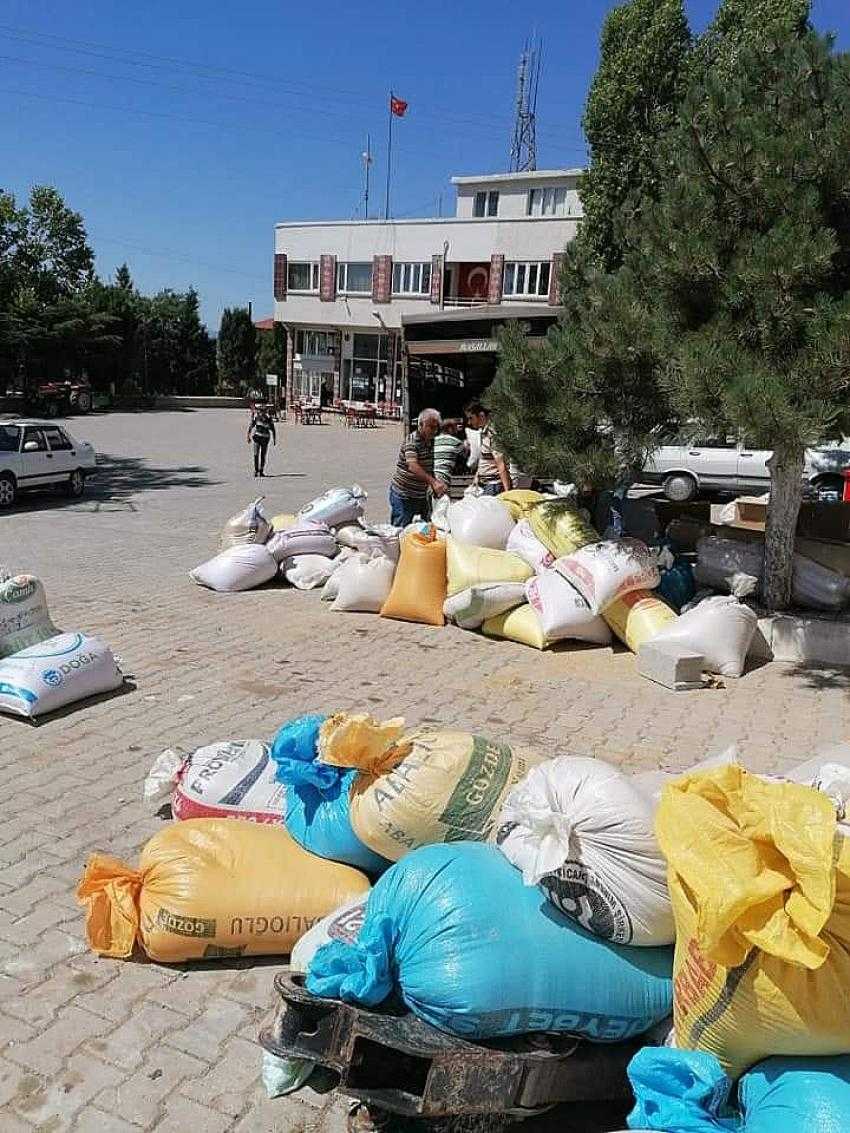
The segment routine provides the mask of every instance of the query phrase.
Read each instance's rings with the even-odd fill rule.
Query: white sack
[[[353,549],[371,556],[377,552],[394,562],[398,562],[400,550],[399,541],[401,529],[388,524],[367,525],[362,523],[354,523],[341,526],[335,532],[336,541],[342,547]]]
[[[31,718],[55,711],[77,701],[119,688],[124,680],[109,646],[102,638],[78,633],[63,633],[36,644],[0,661],[0,711]]]
[[[270,581],[278,572],[278,563],[264,544],[247,544],[229,548],[189,572],[190,579],[198,584],[220,592],[235,592],[248,590]]]
[[[486,621],[525,603],[525,583],[494,582],[477,584],[447,598],[443,606],[444,615],[460,627],[466,629],[477,629]]]
[[[450,533],[449,509],[451,505],[451,500],[448,494],[446,494],[432,501],[431,514],[430,518],[432,523],[439,532],[446,534]]]
[[[478,496],[467,496],[449,506],[448,515],[451,534],[460,543],[500,550],[505,550],[508,539],[515,525],[509,509],[495,497],[482,495]]]
[[[598,614],[619,598],[635,590],[653,590],[660,584],[660,575],[654,555],[644,543],[636,539],[619,539],[589,544],[559,560],[559,571],[584,597],[594,614]]]
[[[558,570],[560,559],[553,568],[540,573],[525,584],[526,599],[538,614],[546,638],[551,641],[571,639],[602,645],[608,645],[612,639],[611,630],[601,616],[592,612],[586,600]]]
[[[333,572],[331,560],[324,556],[312,554],[305,554],[285,559],[279,570],[289,584],[298,589],[303,590],[312,590],[324,585]]]
[[[747,655],[758,624],[757,614],[733,596],[718,595],[707,599],[683,614],[652,638],[652,644],[672,642],[704,656],[706,671],[729,677],[739,677],[743,672]]]
[[[335,559],[329,560],[332,571],[323,588],[320,596],[322,601],[332,601],[336,598],[338,591],[338,581],[337,576],[342,566],[352,558],[358,556],[359,553],[347,547],[342,549]],[[364,560],[370,556],[363,555]]]
[[[505,856],[522,871],[525,884],[540,884],[553,904],[589,931],[614,943],[647,946],[670,944],[676,936],[666,879],[666,863],[654,836],[654,805],[618,770],[600,760],[562,756],[533,768],[506,798],[499,820],[498,844]]]
[[[469,455],[467,461],[467,467],[472,470],[476,469],[480,460],[481,440],[481,430],[466,427],[465,432],[466,440],[469,446]]]
[[[326,523],[299,520],[292,526],[283,531],[273,533],[267,544],[268,549],[278,563],[290,558],[303,555],[321,555],[332,559],[338,552],[337,540]]]
[[[38,578],[32,575],[21,574],[0,582],[0,658],[16,653],[20,650],[39,643],[60,633],[50,619],[44,587]]]
[[[338,611],[379,613],[390,592],[395,574],[395,564],[381,554],[368,559],[359,555],[345,564],[336,575],[337,593],[331,608]]]
[[[259,497],[250,504],[241,512],[231,517],[225,525],[220,538],[220,546],[223,550],[229,547],[256,543],[261,545],[267,541],[272,531],[272,527],[262,508],[262,501],[265,497]]]
[[[347,487],[338,487],[330,489],[300,509],[297,518],[321,522],[333,527],[353,522],[360,518],[364,513],[367,493],[357,484]]]
[[[535,536],[530,523],[527,519],[523,518],[517,521],[508,538],[506,549],[517,555],[530,565],[537,574],[551,567],[555,561],[555,557],[541,541]]]
[[[764,548],[762,542],[747,542],[712,536],[698,540],[695,576],[698,583],[720,590],[732,589],[737,596],[744,596],[735,576],[745,575],[760,578],[763,566]],[[807,608],[827,610],[840,610],[850,601],[850,579],[799,554],[795,554],[793,559],[792,598],[795,604]]]

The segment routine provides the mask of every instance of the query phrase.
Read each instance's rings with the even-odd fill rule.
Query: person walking
[[[276,445],[276,430],[267,406],[261,405],[255,407],[248,429],[247,438],[249,445],[253,440],[254,477],[265,477],[265,467],[267,451],[270,439]]]
[[[428,512],[428,489],[437,499],[445,494],[448,487],[434,476],[434,440],[441,426],[441,415],[434,409],[425,409],[418,416],[417,427],[401,445],[395,471],[388,490],[392,524],[397,527],[406,527],[418,514],[425,518]]]

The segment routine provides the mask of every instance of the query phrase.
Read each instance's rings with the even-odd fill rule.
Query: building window
[[[319,292],[319,262],[289,262],[287,272],[287,283],[289,291],[298,292]]]
[[[418,263],[393,263],[393,293],[399,295],[430,295],[431,271],[431,261]]]
[[[499,195],[499,191],[479,191],[475,193],[473,214],[475,218],[494,217],[498,215]]]
[[[528,192],[527,209],[527,216],[556,216],[565,214],[566,198],[566,188],[562,187],[533,188]]]
[[[548,297],[550,280],[550,264],[547,260],[540,262],[509,262],[505,264],[503,293],[505,297],[525,297],[529,298]]]
[[[329,332],[314,330],[297,330],[295,337],[295,353],[312,357],[335,355],[337,346],[337,337],[336,332]]]
[[[340,262],[337,266],[337,289],[339,293],[356,294],[372,294],[372,272],[373,266],[371,262]]]
[[[391,344],[388,336],[377,334],[360,334],[354,333],[352,347],[353,354],[351,370],[347,370],[348,380],[345,387],[351,400],[371,402],[384,399],[386,393]]]

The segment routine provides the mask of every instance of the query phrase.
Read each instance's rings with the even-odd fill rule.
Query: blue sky
[[[524,39],[535,30],[545,44],[538,114],[539,167],[581,165],[585,155],[579,117],[596,63],[601,22],[613,4],[602,0],[557,0],[523,16],[523,6],[504,0],[398,0],[344,5],[264,0],[147,0],[40,0],[5,0],[0,9],[0,184],[23,198],[33,183],[53,183],[85,217],[101,275],[108,276],[125,259],[143,290],[197,286],[208,326],[216,330],[223,306],[253,301],[256,317],[271,313],[273,223],[283,219],[351,217],[363,190],[360,154],[372,133],[374,207],[383,203],[388,88],[410,102],[409,115],[395,124],[393,210],[395,215],[435,215],[441,192],[443,211],[453,210],[450,175],[507,169],[516,65]],[[846,0],[814,0],[814,20],[819,29],[837,32],[839,45],[850,49],[850,12]],[[701,31],[715,9],[714,0],[687,0],[692,27]]]

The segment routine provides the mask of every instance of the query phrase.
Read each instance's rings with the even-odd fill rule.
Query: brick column
[[[431,278],[430,303],[435,305],[440,303],[442,288],[442,281],[444,264],[442,255],[437,254],[431,257]]]
[[[559,305],[561,301],[560,292],[560,277],[565,257],[565,253],[554,253],[551,260],[550,269],[550,279],[548,301],[548,305]]]
[[[376,304],[388,304],[391,300],[393,260],[390,255],[374,255],[373,260],[373,268],[372,301]]]
[[[488,304],[495,305],[500,304],[502,300],[503,287],[504,267],[505,258],[503,254],[491,254],[488,293]]]
[[[274,299],[277,301],[285,301],[287,293],[287,258],[286,254],[276,253],[274,257],[273,288],[274,292]]]
[[[323,253],[320,257],[320,286],[319,297],[321,302],[333,302],[336,298],[336,256]]]

